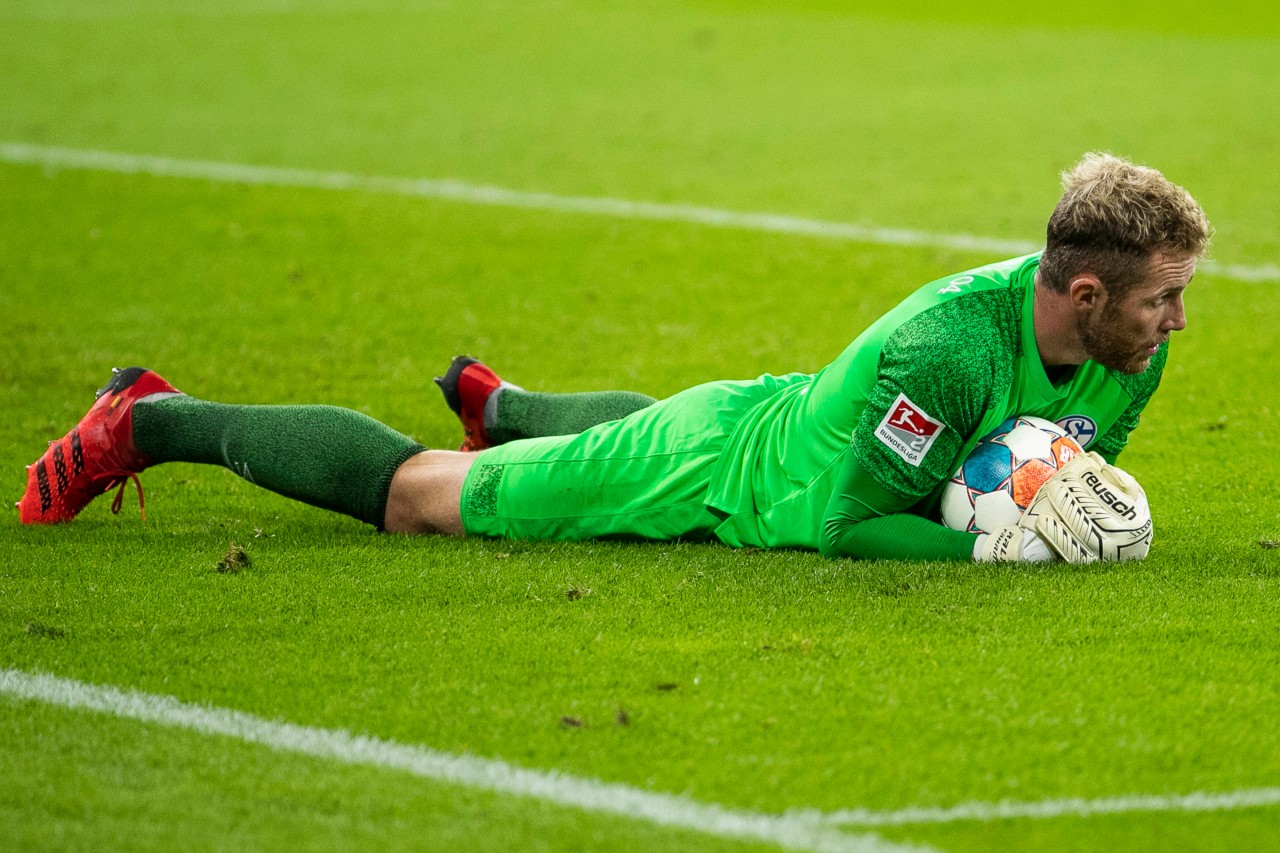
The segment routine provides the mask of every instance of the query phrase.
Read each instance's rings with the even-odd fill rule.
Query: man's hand
[[[1153,530],[1149,507],[1144,491],[1134,478],[1119,468],[1107,463],[1097,453],[1085,453],[1077,456],[1041,486],[1019,522],[1019,526],[1035,533],[1048,544],[1059,558],[1074,563],[1144,559],[1149,552]]]

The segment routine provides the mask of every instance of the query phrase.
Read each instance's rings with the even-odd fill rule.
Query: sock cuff
[[[385,516],[391,485],[395,474],[404,463],[421,452],[429,449],[425,446],[413,442],[388,459],[376,482],[375,499],[373,505],[366,510],[365,517],[360,520],[375,526],[379,532],[385,532]]]
[[[482,414],[482,421],[486,431],[490,430],[497,426],[498,420],[498,412],[499,398],[511,387],[503,383],[486,398]]]

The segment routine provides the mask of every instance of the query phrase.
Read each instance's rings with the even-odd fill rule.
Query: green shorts
[[[579,434],[516,441],[480,452],[468,473],[462,490],[461,513],[466,534],[475,536],[570,541],[605,538],[709,540],[724,517],[706,506],[708,491],[721,451],[744,413],[777,391],[777,383],[754,380],[713,382],[691,388],[619,420],[601,424]]]

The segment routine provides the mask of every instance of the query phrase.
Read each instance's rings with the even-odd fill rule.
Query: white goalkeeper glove
[[[1148,555],[1152,539],[1152,520],[1145,492],[1133,477],[1119,468],[1107,463],[1096,452],[1077,455],[1041,486],[1019,522],[1022,528],[1033,531],[1050,546],[1059,558],[1072,563],[1142,559]]]
[[[1023,528],[1018,522],[1000,527],[987,534],[980,534],[975,544],[973,555],[973,560],[981,562],[1045,562],[1058,559],[1058,555],[1049,546],[1034,530]]]

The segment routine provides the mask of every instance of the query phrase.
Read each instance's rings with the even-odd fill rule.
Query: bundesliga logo
[[[894,429],[917,436],[927,438],[935,434],[939,428],[936,422],[931,421],[926,415],[914,408],[909,401],[905,400],[895,408],[890,417],[889,425]]]
[[[903,394],[899,395],[876,430],[876,437],[910,464],[917,467],[943,428],[943,424],[930,416]]]

